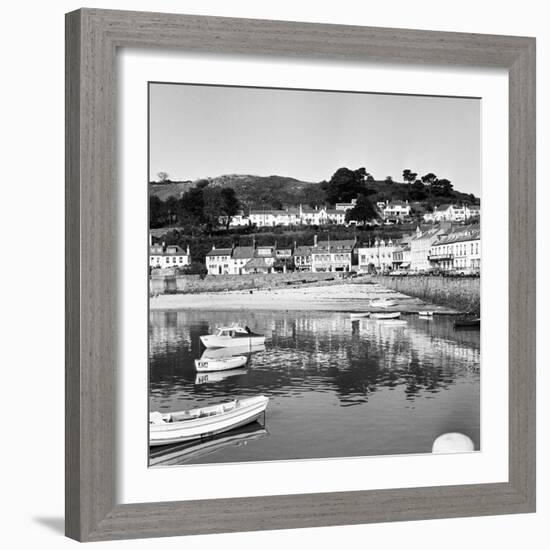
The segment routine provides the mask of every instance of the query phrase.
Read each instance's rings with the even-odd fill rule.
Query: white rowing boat
[[[418,314],[419,316],[424,317],[432,317],[433,315],[433,311],[419,311]]]
[[[235,326],[233,327],[222,327],[218,328],[216,333],[211,335],[204,335],[200,337],[201,341],[205,347],[210,348],[238,347],[247,346],[250,348],[265,344],[265,336],[251,331],[248,327]]]
[[[371,313],[371,318],[374,319],[384,320],[389,319],[396,319],[400,317],[401,313],[399,312],[390,312],[386,313],[384,312],[380,313]]]
[[[378,298],[376,299],[372,299],[370,303],[371,307],[379,308],[383,308],[390,307],[397,305],[397,301],[392,299],[384,298]]]
[[[157,412],[150,413],[149,424],[149,432],[150,446],[155,446],[171,444],[203,438],[225,432],[252,422],[258,419],[265,411],[270,398],[261,395],[256,397],[239,399],[217,405],[183,411],[164,414]]]
[[[201,372],[197,373],[194,383],[196,385],[211,383],[217,383],[227,379],[231,377],[244,375],[248,372],[246,368],[238,368],[236,369],[228,370],[224,371],[208,372]]]
[[[242,367],[247,363],[247,357],[242,355],[232,356],[224,358],[214,359],[209,359],[203,358],[195,360],[195,367],[197,372],[210,372],[230,370]]]

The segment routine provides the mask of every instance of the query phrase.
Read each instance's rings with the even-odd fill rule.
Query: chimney
[[[166,250],[166,244],[164,240],[162,243],[162,249],[164,253]]]
[[[190,253],[190,249],[188,244],[187,246],[187,254],[189,257]]]
[[[212,250],[215,250],[216,248],[216,247],[214,244],[212,247]]]
[[[318,246],[317,245],[317,234],[315,234],[314,237],[314,247]]]

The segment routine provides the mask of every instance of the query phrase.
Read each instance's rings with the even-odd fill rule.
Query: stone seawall
[[[149,290],[151,295],[183,293],[222,292],[236,290],[270,289],[298,285],[305,285],[319,283],[329,284],[333,281],[342,283],[343,279],[343,273],[315,273],[305,272],[239,275],[208,275],[202,279],[197,275],[178,275],[171,271],[164,273],[160,270],[154,271],[149,280]]]
[[[455,278],[431,276],[403,276],[399,277],[385,276],[374,276],[370,279],[385,287],[422,300],[436,304],[479,315],[480,309],[480,278]]]

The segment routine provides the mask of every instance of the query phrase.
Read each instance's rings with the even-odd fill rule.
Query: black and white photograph
[[[480,273],[483,268],[480,226],[481,204],[481,101],[475,97],[446,97],[358,92],[149,82],[148,173],[149,219],[147,253],[149,302],[148,351],[149,466],[315,459],[480,451]]]

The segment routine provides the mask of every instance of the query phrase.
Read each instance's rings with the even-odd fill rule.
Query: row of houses
[[[292,264],[293,268],[299,271],[324,272],[341,271],[350,271],[352,264],[352,255],[357,243],[356,239],[318,242],[316,235],[312,246],[296,246],[296,244],[291,248],[280,248],[275,245],[234,246],[230,248],[218,248],[214,247],[206,254],[206,267],[209,275],[272,273],[276,270],[286,272],[288,266]]]
[[[480,206],[476,205],[464,205],[444,204],[439,206],[432,212],[424,214],[423,218],[425,222],[437,223],[446,221],[453,222],[462,222],[470,220],[474,218],[479,218],[480,214]]]
[[[479,270],[481,262],[481,241],[479,228],[474,226],[454,228],[449,224],[441,224],[422,232],[418,227],[414,234],[405,237],[398,242],[380,240],[376,240],[372,246],[358,248],[358,267],[360,272],[399,270],[423,271],[435,268],[444,271],[465,269],[470,270]]]
[[[278,271],[285,272],[289,269],[314,272],[342,272],[357,271],[362,272],[404,270],[420,271],[437,268],[443,271],[457,269],[471,269],[476,270],[480,269],[481,247],[480,232],[478,226],[454,227],[447,221],[424,230],[417,227],[416,232],[397,241],[378,239],[368,244],[359,244],[356,239],[319,241],[315,235],[312,244],[287,247],[272,245],[233,246],[228,248],[212,248],[206,255],[205,261],[208,275],[221,275],[266,274]],[[151,244],[149,266],[154,267],[182,267],[190,264],[189,247],[186,251],[177,245]]]
[[[306,225],[315,226],[330,224],[346,225],[346,212],[354,207],[356,203],[356,198],[347,203],[337,203],[334,208],[322,207],[311,208],[300,205],[296,208],[252,210],[246,216],[243,211],[232,217],[229,224],[230,227],[245,227],[254,225],[258,227],[266,227]],[[433,223],[442,221],[463,222],[479,215],[479,206],[445,204],[438,207],[432,212],[424,214],[424,221]],[[381,217],[386,223],[401,223],[411,218],[412,205],[407,201],[394,200],[396,201],[381,201],[376,204]],[[224,224],[227,222],[226,218],[220,218],[220,223]]]

